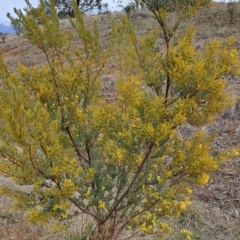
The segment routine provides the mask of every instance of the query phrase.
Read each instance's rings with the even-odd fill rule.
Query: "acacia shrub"
[[[25,211],[30,223],[48,223],[52,225],[53,230],[63,230],[71,217],[69,209],[73,205],[93,220],[92,230],[86,227],[91,239],[117,239],[125,228],[133,233],[158,234],[163,238],[172,231],[166,219],[179,216],[189,203],[193,187],[207,183],[211,172],[217,169],[219,165],[237,153],[236,151],[223,152],[216,155],[211,155],[211,136],[207,136],[201,131],[197,131],[192,138],[184,139],[179,135],[178,127],[186,122],[200,126],[212,121],[217,114],[232,103],[224,90],[225,85],[222,77],[228,74],[237,74],[239,61],[234,39],[230,37],[227,42],[222,44],[216,40],[209,42],[203,51],[195,49],[192,43],[193,29],[189,28],[177,42],[166,41],[166,47],[160,51],[156,46],[158,40],[159,30],[154,30],[139,39],[130,23],[125,17],[118,26],[113,21],[111,41],[108,48],[102,47],[96,22],[92,31],[87,29],[83,17],[77,9],[77,5],[73,2],[76,18],[70,20],[81,42],[81,47],[74,49],[74,56],[70,48],[72,37],[61,31],[57,13],[51,0],[52,16],[47,16],[44,12],[44,3],[37,9],[25,16],[19,11],[18,16],[23,25],[23,34],[30,42],[38,47],[46,56],[46,65],[30,68],[18,63],[18,73],[9,73],[2,59],[0,63],[0,77],[5,85],[0,90],[0,116],[2,123],[0,127],[0,174],[11,177],[17,184],[32,184],[34,189],[28,194],[1,185],[0,192],[9,196],[15,200],[14,209],[21,209]],[[109,103],[100,95],[101,77],[106,72],[111,55],[119,65],[118,80],[117,84],[118,96],[116,101]],[[162,18],[168,13],[161,9],[156,13]],[[189,232],[183,229],[182,233],[189,239]],[[40,27],[35,20],[36,16],[42,22]]]

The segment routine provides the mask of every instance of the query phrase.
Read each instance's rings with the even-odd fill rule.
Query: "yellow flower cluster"
[[[74,183],[73,183],[71,179],[65,179],[62,184],[61,190],[64,196],[67,197],[71,197],[73,193],[76,189],[76,187]]]
[[[179,232],[183,235],[184,235],[186,240],[191,240],[191,235],[192,233],[188,230],[184,229]]]
[[[84,194],[84,196],[88,198],[91,194],[91,191],[88,189]]]
[[[47,215],[42,212],[41,210],[35,209],[28,212],[28,221],[31,223],[46,223],[47,221]]]
[[[233,150],[232,151],[233,156],[238,156],[239,154],[239,152],[235,149]]]
[[[153,229],[153,226],[151,225],[147,225],[146,222],[143,222],[139,227],[141,231],[149,234],[152,233]]]
[[[98,202],[98,207],[101,209],[105,208],[106,204],[107,203],[101,200]]]
[[[206,185],[204,184],[208,183],[209,179],[209,175],[208,175],[204,173],[203,173],[199,176],[198,177],[198,183],[201,185]]]
[[[68,228],[69,227],[59,222],[56,222],[52,225],[51,230],[51,231],[55,233],[61,231],[66,231]]]
[[[165,222],[161,222],[159,225],[159,230],[161,231],[168,232],[169,233],[173,231],[171,227]]]

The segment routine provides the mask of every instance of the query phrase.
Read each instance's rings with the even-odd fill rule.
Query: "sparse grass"
[[[239,219],[233,218],[229,216],[223,211],[216,206],[210,206],[210,204],[199,201],[193,201],[192,203],[181,216],[178,220],[173,220],[171,224],[176,234],[168,236],[167,240],[181,240],[185,239],[178,234],[181,229],[185,229],[190,230],[192,234],[191,237],[192,240],[235,240],[239,239]]]
[[[42,229],[37,226],[30,226],[26,221],[24,218],[24,214],[20,212],[12,212],[10,206],[11,208],[11,200],[3,196],[0,196],[0,239],[7,240],[29,240],[42,239],[44,232]]]

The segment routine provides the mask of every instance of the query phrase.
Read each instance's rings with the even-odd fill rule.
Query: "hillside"
[[[11,33],[15,33],[15,31],[12,27],[1,24],[0,25],[0,32],[10,34]]]
[[[237,157],[224,165],[210,177],[212,178],[207,185],[203,187],[196,188],[192,197],[193,203],[180,218],[172,223],[177,229],[187,228],[193,232],[192,239],[225,240],[236,240],[240,238],[240,157]],[[194,42],[196,48],[202,49],[205,43],[210,39],[217,38],[223,41],[228,37],[232,35],[236,36],[238,50],[240,50],[240,3],[234,5],[235,12],[231,19],[229,11],[229,4],[217,3],[210,9],[201,9],[197,15],[183,23],[179,31],[180,35],[188,24],[192,24],[196,29],[196,36]],[[213,152],[234,148],[240,149],[240,77],[230,77],[225,80],[227,84],[226,91],[235,96],[236,100],[236,104],[218,116],[218,119],[204,128],[207,133],[215,135],[215,139],[212,145]],[[22,219],[21,213],[14,215],[9,211],[9,203],[7,199],[0,195],[0,239],[63,239],[76,239],[72,237],[54,236],[36,227],[30,228]],[[46,60],[43,54],[34,46],[29,43],[22,35],[11,34],[7,36],[6,43],[0,43],[0,52],[9,68],[10,73],[17,71],[17,64],[20,62],[28,67],[37,66],[43,64]],[[86,16],[87,25],[90,27],[95,19],[98,20],[102,42],[107,43],[111,33],[111,16],[119,20],[121,13],[115,13],[113,14]],[[153,26],[157,26],[150,13],[144,10],[136,13],[131,16],[131,20],[137,31],[140,36],[149,31]],[[114,88],[115,78],[115,66],[113,62],[108,68],[109,70],[108,74],[103,76],[103,91],[106,97],[110,102],[115,96]],[[189,136],[196,128],[187,124],[181,127],[180,131],[183,136]],[[9,178],[0,177],[0,184],[5,184],[14,187],[19,187],[12,183]],[[66,20],[62,20],[61,24],[63,31],[71,31],[70,23]],[[73,49],[79,45],[77,38],[73,38],[71,48]],[[28,191],[28,187],[23,186],[21,191]],[[175,236],[167,239],[179,239]],[[78,216],[74,221],[79,220]]]

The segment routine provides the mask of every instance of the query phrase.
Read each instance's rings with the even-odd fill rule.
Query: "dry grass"
[[[12,212],[10,206],[11,208],[11,200],[3,196],[1,196],[0,201],[0,239],[5,240],[28,240],[43,239],[43,232],[40,228],[36,226],[32,226],[28,225],[22,213],[18,212]]]

